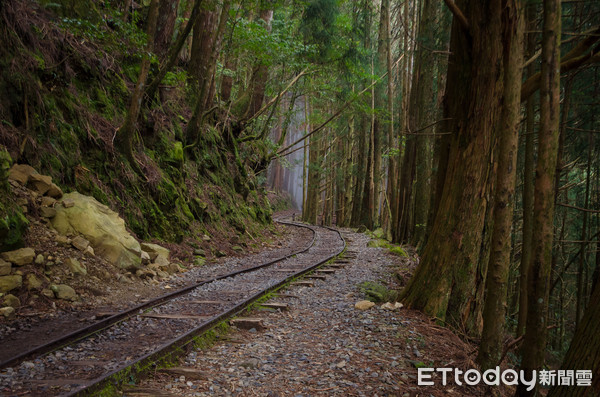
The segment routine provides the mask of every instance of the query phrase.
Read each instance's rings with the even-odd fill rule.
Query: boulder
[[[15,164],[10,168],[8,177],[10,181],[11,180],[19,182],[22,185],[26,185],[29,179],[30,175],[37,173],[35,169],[29,165],[23,164]]]
[[[0,276],[2,276],[9,275],[12,269],[12,267],[11,263],[6,261],[2,259],[0,259]]]
[[[0,276],[0,293],[5,293],[21,287],[22,285],[22,276],[20,275],[11,275],[7,276]]]
[[[232,250],[238,253],[243,253],[244,251],[242,247],[238,245],[232,247]]]
[[[3,306],[6,306],[14,308],[19,308],[21,304],[20,299],[15,296],[11,294],[7,294],[9,295],[4,296],[2,302],[3,302]]]
[[[12,251],[5,252],[1,254],[1,258],[17,266],[21,266],[29,264],[33,262],[35,258],[35,251],[31,248],[23,248]]]
[[[70,208],[74,206],[75,205],[75,201],[72,199],[68,198],[63,200],[62,199],[62,204],[64,208]]]
[[[362,311],[367,310],[375,306],[375,303],[372,302],[367,300],[362,300],[364,301],[360,301],[355,304],[355,308]]]
[[[65,262],[73,274],[78,275],[87,275],[87,270],[84,265],[81,264],[77,259],[73,258],[68,258]]]
[[[138,269],[141,265],[141,245],[126,231],[124,220],[115,212],[92,197],[83,195],[77,192],[64,194],[63,206],[56,206],[57,214],[52,220],[52,224],[57,231],[64,235],[71,233],[81,235],[89,241],[94,250],[96,255],[100,256],[122,269]],[[74,205],[68,207],[64,206],[68,201]]]
[[[151,260],[149,254],[145,251],[142,250],[141,255],[142,264],[148,264]]]
[[[36,173],[32,173],[29,177],[28,186],[34,191],[41,195],[43,195],[48,192],[52,185],[53,185],[52,181],[52,177]]]
[[[202,249],[199,248],[195,249],[193,253],[194,253],[195,256],[200,256],[205,257],[206,255],[205,251]]]
[[[35,264],[40,265],[44,264],[45,260],[44,256],[41,254],[36,255]]]
[[[70,300],[72,301],[77,299],[77,295],[74,289],[71,287],[65,284],[60,284],[58,285],[52,285],[50,289],[53,291],[56,298],[66,300]]]

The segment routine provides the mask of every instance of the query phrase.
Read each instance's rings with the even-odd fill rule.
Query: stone
[[[57,184],[52,183],[50,187],[46,193],[49,196],[56,199],[59,199],[63,196],[63,192],[61,188],[56,185]]]
[[[52,207],[55,205],[56,201],[57,200],[52,197],[46,196],[43,196],[41,200],[41,205],[44,206],[48,207]]]
[[[2,259],[0,259],[0,276],[10,275],[12,268],[12,264]]]
[[[360,301],[355,304],[355,308],[362,311],[367,310],[375,306],[375,303],[367,300],[362,300],[364,301]]]
[[[218,250],[215,252],[215,256],[218,258],[221,258],[227,256],[226,253],[220,250]]]
[[[42,254],[38,254],[35,259],[34,263],[38,265],[40,265],[44,264],[45,260],[44,256]]]
[[[238,253],[243,253],[244,249],[240,246],[237,245],[232,247],[232,250]]]
[[[19,299],[15,296],[11,294],[7,294],[9,295],[4,296],[2,300],[4,306],[15,308],[15,309],[20,307],[21,303]]]
[[[25,279],[26,288],[31,291],[32,290],[37,290],[41,288],[43,284],[41,280],[39,280],[37,276],[33,273],[30,273],[26,275],[26,281]]]
[[[8,179],[19,182],[22,185],[26,185],[29,179],[30,175],[38,172],[32,167],[28,165],[24,164],[15,164],[9,169]]]
[[[182,271],[182,270],[179,265],[178,265],[174,263],[170,263],[168,267],[167,266],[167,271],[171,274],[177,273]]]
[[[71,240],[71,244],[76,248],[81,251],[85,251],[86,249],[90,244],[90,242],[84,238],[80,236],[76,236]]]
[[[65,284],[61,284],[57,285],[52,285],[50,289],[54,292],[56,298],[64,300],[70,300],[72,301],[77,299],[77,294],[73,288]]]
[[[84,250],[84,254],[91,257],[95,256],[95,252],[93,248],[90,246],[89,246]]]
[[[34,191],[43,196],[48,191],[52,185],[52,177],[35,173],[34,173],[29,176],[28,185]]]
[[[66,236],[58,234],[58,235],[55,236],[55,242],[62,246],[67,246],[71,244],[71,239]]]
[[[211,241],[211,237],[205,234],[202,236],[202,240],[206,242],[210,242]]]
[[[373,236],[377,239],[383,239],[384,237],[384,232],[382,228],[378,228],[373,231]]]
[[[7,319],[13,319],[15,316],[15,309],[12,307],[2,307],[4,308],[0,308],[0,314]]]
[[[206,255],[205,251],[202,249],[198,248],[194,250],[193,254],[196,256],[200,256],[205,257]]]
[[[54,218],[52,217],[56,216],[56,211],[54,208],[42,206],[41,208],[40,206],[40,216],[41,216],[45,218]]]
[[[393,303],[389,302],[387,302],[381,305],[382,310],[383,309],[390,310],[395,310],[399,309],[403,307],[403,304],[398,302]]]
[[[23,248],[12,251],[5,252],[1,254],[1,258],[17,266],[21,266],[25,265],[30,264],[34,261],[35,257],[35,252],[32,248],[28,247],[29,248]]]
[[[41,294],[46,297],[50,298],[54,298],[55,297],[54,293],[51,289],[47,288],[43,288],[45,289],[42,289]]]
[[[161,246],[157,244],[142,242],[140,245],[142,251],[147,252],[149,256],[151,261],[156,261],[157,257],[161,256],[168,260],[170,254],[170,250]]]
[[[78,275],[87,275],[87,270],[84,265],[81,264],[77,259],[73,258],[68,258],[65,262],[65,263],[69,268],[73,274]]]
[[[142,250],[141,255],[142,264],[147,264],[151,261],[150,256],[148,253],[148,252]]]
[[[64,208],[71,208],[75,206],[75,201],[72,199],[69,198],[62,200],[62,204]]]
[[[155,271],[151,269],[140,269],[136,271],[136,275],[140,278],[144,279],[147,278],[152,278],[156,276],[157,275],[156,271]]]
[[[122,269],[137,269],[141,267],[141,246],[126,229],[124,220],[115,212],[92,197],[83,195],[77,192],[73,192],[64,195],[63,207],[57,207],[57,214],[52,220],[53,227],[60,233],[64,235],[70,233],[79,234],[89,241],[96,255],[104,258],[109,262]],[[70,202],[74,205],[64,208],[65,202]]]
[[[22,275],[9,275],[7,276],[0,276],[0,293],[5,293],[21,287],[22,285]]]
[[[169,262],[169,260],[165,257],[161,255],[160,255],[156,257],[154,261],[161,266],[168,266]]]

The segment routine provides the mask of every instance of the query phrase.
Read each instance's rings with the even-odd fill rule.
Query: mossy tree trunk
[[[532,240],[533,248],[528,277],[528,313],[522,353],[521,369],[528,374],[535,370],[539,370],[544,364],[547,330],[547,314],[549,294],[549,283],[551,268],[555,193],[554,189],[559,133],[560,97],[560,76],[559,69],[560,61],[561,9],[560,0],[544,0],[544,16],[541,60],[540,113],[540,124],[534,195],[533,235]],[[527,391],[525,387],[520,385],[517,389],[516,396],[535,396],[538,390]]]
[[[155,33],[157,24],[159,4],[158,0],[152,0],[150,4],[148,17],[147,34],[148,40],[144,50],[144,55],[141,66],[139,76],[132,93],[129,107],[124,122],[116,133],[115,142],[119,149],[127,159],[133,168],[140,174],[142,173],[140,168],[133,154],[133,141],[136,130],[137,122],[141,107],[145,90],[145,86],[148,76],[150,68],[150,54],[153,50]]]
[[[445,180],[436,217],[420,263],[413,277],[401,295],[403,302],[410,307],[422,310],[474,335],[481,331],[481,321],[483,290],[483,280],[485,276],[486,236],[490,233],[486,228],[486,220],[489,210],[493,173],[491,154],[494,141],[494,131],[499,115],[502,86],[501,61],[502,57],[501,32],[501,20],[502,2],[498,0],[482,2],[478,0],[463,0],[455,3],[467,18],[468,28],[454,17],[445,101],[445,117],[453,120],[449,155]]]
[[[507,289],[511,252],[511,232],[513,216],[518,144],[518,133],[520,121],[520,94],[522,74],[524,21],[523,4],[520,0],[503,0],[503,32],[502,41],[504,49],[503,65],[504,83],[498,150],[498,169],[496,175],[493,230],[491,240],[491,250],[486,279],[486,292],[483,315],[483,331],[477,361],[483,370],[498,366],[503,347],[507,300]]]

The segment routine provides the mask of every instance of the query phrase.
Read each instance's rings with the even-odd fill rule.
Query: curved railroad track
[[[61,396],[90,395],[119,384],[142,372],[150,369],[160,362],[172,361],[187,348],[191,348],[199,337],[242,311],[262,297],[284,286],[292,280],[307,274],[344,251],[345,242],[341,234],[333,228],[303,225],[298,223],[277,221],[281,224],[312,229],[313,237],[310,244],[288,254],[261,264],[250,264],[241,270],[215,277],[144,303],[75,331],[4,361],[0,366],[0,395]]]

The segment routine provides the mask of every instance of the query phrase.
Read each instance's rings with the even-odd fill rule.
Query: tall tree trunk
[[[502,39],[504,50],[504,89],[500,122],[500,132],[498,148],[498,168],[496,176],[494,211],[494,221],[491,244],[491,250],[486,279],[486,292],[483,315],[483,331],[477,361],[483,369],[489,369],[499,364],[503,344],[506,313],[507,285],[510,265],[511,243],[511,231],[513,216],[518,144],[518,135],[520,119],[520,95],[522,74],[524,21],[523,12],[523,5],[520,0],[504,0],[503,9],[503,35]]]
[[[522,252],[521,254],[519,286],[519,309],[516,336],[524,335],[527,315],[527,277],[529,265],[531,260],[532,244],[533,220],[534,177],[535,157],[535,134],[534,130],[535,110],[535,102],[534,95],[527,99],[526,112],[525,147],[523,186],[523,200]],[[534,5],[530,4],[527,8],[526,16],[528,20],[527,25],[529,30],[534,30],[535,26],[536,13],[536,9]],[[536,41],[534,35],[528,34],[527,51],[528,57],[532,56],[535,52]],[[533,63],[528,66],[527,71],[528,78],[535,73],[535,66]]]
[[[530,374],[543,366],[547,332],[546,318],[549,293],[549,283],[552,255],[554,208],[554,187],[557,158],[560,105],[560,78],[559,69],[560,61],[561,11],[560,0],[544,0],[544,15],[542,49],[542,59],[540,98],[540,125],[536,174],[534,204],[533,251],[528,277],[528,314],[522,354],[521,369]],[[534,396],[537,390],[527,391],[521,384],[517,389],[517,396]]]
[[[116,144],[120,150],[125,156],[132,167],[141,175],[141,170],[133,155],[133,141],[136,129],[137,122],[145,90],[145,86],[150,68],[150,54],[153,50],[153,40],[156,29],[158,16],[158,0],[152,0],[149,7],[147,30],[148,41],[145,47],[139,76],[132,93],[128,110],[124,122],[116,133]]]
[[[160,62],[164,61],[167,55],[171,42],[176,22],[179,3],[180,0],[162,0],[160,3],[159,12],[156,31],[154,38],[154,44],[155,52]]]
[[[321,147],[320,137],[323,132],[319,132],[310,136],[308,171],[307,194],[306,204],[303,213],[303,220],[312,224],[317,224],[318,205],[320,193],[320,174],[319,170],[321,161],[320,152],[320,145]]]
[[[410,307],[419,309],[448,322],[476,336],[481,330],[481,317],[483,298],[483,281],[486,271],[485,266],[486,248],[489,232],[486,228],[493,178],[491,155],[494,138],[493,131],[498,119],[502,89],[501,66],[502,51],[501,38],[501,1],[497,0],[483,2],[476,0],[455,1],[470,23],[468,30],[454,17],[446,94],[446,110],[445,117],[453,120],[451,143],[445,182],[431,234],[424,249],[421,261],[408,285],[402,292],[401,299]]]

